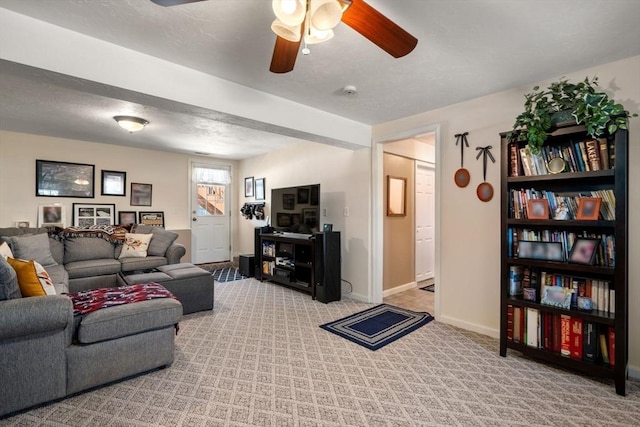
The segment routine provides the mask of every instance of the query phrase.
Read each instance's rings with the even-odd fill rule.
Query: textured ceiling
[[[273,14],[269,0],[212,0],[168,8],[159,7],[147,0],[0,0],[1,7],[100,39],[369,125],[412,115],[476,97],[542,80],[619,59],[640,54],[640,0],[552,0],[522,1],[496,0],[367,0],[370,4],[419,39],[415,50],[406,57],[394,59],[347,26],[340,24],[332,41],[311,47],[311,56],[299,56],[294,71],[283,75],[272,74],[268,70],[275,37],[270,30]],[[22,75],[3,62],[0,69],[2,127],[18,131],[24,124],[19,121],[39,122],[40,132],[88,140],[105,140],[106,133],[97,126],[67,130],[74,135],[65,136],[44,104],[56,100],[56,114],[65,115],[66,121],[92,114],[110,116],[112,111],[124,107],[154,115],[154,123],[166,123],[166,149],[223,153],[230,158],[241,158],[257,154],[273,142],[277,147],[296,141],[285,137],[266,135],[259,147],[239,153],[232,152],[256,139],[258,130],[216,125],[214,112],[194,111],[187,106],[160,104],[139,94],[133,103],[126,92],[86,96],[82,89],[58,82],[40,84],[43,75]],[[357,96],[343,97],[341,88],[349,84],[358,87]],[[213,136],[220,146],[205,145]],[[107,138],[127,143],[122,136]],[[143,139],[142,133],[130,136]]]

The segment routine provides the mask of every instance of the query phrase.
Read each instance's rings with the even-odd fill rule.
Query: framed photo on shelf
[[[255,179],[254,187],[255,191],[255,200],[265,200],[265,188],[266,190],[265,178],[258,178],[260,179]]]
[[[122,196],[126,196],[126,172],[115,171],[105,170],[101,170],[101,195]]]
[[[254,177],[247,177],[244,179],[245,197],[254,197]]]
[[[164,228],[165,225],[164,220],[164,212],[157,211],[155,212],[139,212],[139,223],[142,224],[147,225]]]
[[[593,265],[598,248],[600,243],[600,239],[593,238],[577,237],[571,250],[568,261],[574,263]]]
[[[94,189],[95,169],[95,165],[42,160],[36,160],[36,197],[61,197],[84,198],[94,198]]]
[[[130,206],[152,206],[152,184],[135,183],[131,183],[131,187]]]
[[[38,212],[38,227],[58,227],[63,228],[66,215],[65,207],[61,204],[45,204],[39,205]]]
[[[578,208],[576,216],[576,220],[598,220],[602,198],[594,198],[582,197],[578,199]]]
[[[80,227],[87,227],[95,225],[115,225],[115,204],[93,204],[73,203],[73,226]]]
[[[137,212],[135,211],[118,211],[118,224],[123,225],[131,224],[135,224],[137,221]]]
[[[528,241],[518,241],[518,258],[539,260],[556,261],[563,262],[563,257],[562,244],[559,242],[550,242]]]
[[[549,205],[547,199],[528,199],[527,205],[528,219],[549,219]]]

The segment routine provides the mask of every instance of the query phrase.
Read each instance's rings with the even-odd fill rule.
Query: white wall
[[[313,143],[305,143],[240,162],[236,180],[243,181],[244,177],[266,178],[266,214],[271,216],[271,189],[310,184],[320,184],[320,201],[321,215],[319,219],[320,225],[327,223],[333,224],[333,230],[341,232],[342,260],[342,277],[353,284],[352,297],[363,300],[367,299],[370,284],[369,273],[370,251],[370,202],[371,151],[367,147],[355,151]],[[237,238],[237,253],[254,253],[254,228],[266,222],[239,218]],[[255,200],[244,196],[244,190],[241,186],[238,190],[239,205]],[[345,207],[349,209],[349,217],[344,216]],[[343,284],[343,289],[348,289],[349,285]],[[327,216],[322,215],[326,208]]]
[[[116,205],[116,210],[153,211],[163,211],[165,215],[165,228],[170,229],[189,229],[191,225],[189,210],[189,160],[194,158],[187,155],[104,144],[3,131],[0,131],[0,227],[14,226],[16,220],[26,220],[31,222],[32,226],[36,226],[38,204],[61,203],[66,207],[65,225],[72,225],[72,203],[112,203]],[[35,159],[95,164],[95,199],[78,198],[35,197]],[[125,197],[111,196],[101,196],[100,174],[102,169],[127,172],[127,189]],[[130,182],[147,183],[152,184],[152,206],[130,206]],[[202,163],[209,158],[198,158]],[[219,161],[228,164],[233,162]]]
[[[417,160],[430,163],[435,163],[435,142],[431,143],[426,143],[420,140],[413,138],[410,138],[401,140],[385,143],[383,148],[384,152]],[[435,133],[432,133],[430,139],[435,139]]]
[[[522,111],[525,93],[529,92],[534,84],[517,88],[379,125],[374,128],[374,140],[379,141],[397,139],[397,135],[405,135],[409,131],[439,124],[441,132],[440,158],[441,178],[437,190],[441,195],[440,281],[440,320],[469,329],[497,336],[499,331],[500,269],[500,188],[499,165],[488,163],[487,179],[497,192],[489,203],[480,202],[475,195],[476,186],[482,181],[482,161],[475,161],[475,147],[493,145],[492,154],[500,161],[499,132],[510,130],[516,116]],[[640,140],[640,118],[631,118],[630,123],[629,196],[629,319],[630,369],[640,376],[640,265],[640,213]],[[571,80],[578,81],[587,76],[597,75],[603,88],[633,113],[640,111],[640,56],[565,75]],[[468,140],[470,145],[464,166],[471,172],[471,182],[466,189],[455,187],[453,176],[460,165],[460,150],[455,145],[455,133],[469,131]],[[559,76],[553,80],[536,83],[545,86],[563,76]]]

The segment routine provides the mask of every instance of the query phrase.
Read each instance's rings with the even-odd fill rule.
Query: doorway
[[[231,211],[230,188],[231,180],[230,168],[225,166],[214,166],[192,163],[191,213],[192,251],[192,262],[196,264],[229,261],[231,257],[230,235],[231,225]]]

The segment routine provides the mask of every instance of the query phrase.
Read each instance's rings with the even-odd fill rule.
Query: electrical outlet
[[[323,211],[322,215],[323,217],[327,217],[327,208],[323,208],[322,213]]]
[[[350,211],[348,207],[345,207],[344,210],[344,217],[349,217],[350,213]]]

